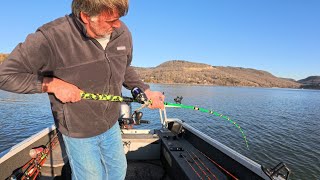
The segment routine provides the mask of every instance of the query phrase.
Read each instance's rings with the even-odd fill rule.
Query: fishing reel
[[[121,104],[120,118],[118,119],[121,129],[132,129],[133,127],[133,125],[139,125],[143,123],[149,124],[149,121],[145,120],[142,120],[143,114],[140,110],[145,107],[149,104],[147,97],[143,91],[141,89],[137,88],[133,88],[131,92],[133,97],[133,100],[129,101],[126,101],[122,103]],[[137,109],[132,113],[131,112],[131,102],[137,102],[144,105]]]
[[[129,129],[133,128],[133,125],[139,125],[143,123],[149,124],[149,121],[145,120],[142,120],[143,113],[139,111],[150,104],[148,103],[150,103],[146,95],[140,88],[136,87],[132,89],[131,92],[133,98],[129,98],[125,99],[123,103],[121,105],[120,117],[118,121],[119,121],[120,127],[123,129]],[[137,102],[141,104],[143,105],[137,109],[132,113],[131,112],[131,102]]]
[[[132,95],[134,100],[141,104],[147,104],[149,103],[148,99],[146,95],[140,88],[136,87],[132,89],[131,92]]]
[[[131,91],[134,101],[139,103],[142,104],[141,107],[137,108],[134,112],[138,112],[142,109],[146,107],[150,104],[150,102],[147,97],[146,95],[140,88],[136,87],[131,90]]]
[[[118,121],[121,128],[122,129],[132,129],[133,127],[133,125],[139,125],[143,123],[147,124],[151,123],[150,122],[146,120],[142,120],[143,113],[142,112],[138,112],[136,111],[131,115],[132,116],[128,118],[122,117],[120,117]]]

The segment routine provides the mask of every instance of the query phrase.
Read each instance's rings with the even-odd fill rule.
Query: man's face
[[[106,36],[111,34],[114,28],[119,28],[121,25],[119,18],[118,12],[116,11],[112,14],[106,11],[103,11],[103,12],[96,16],[92,17],[88,17],[87,20],[86,26],[88,35],[93,38],[101,38],[106,37]]]

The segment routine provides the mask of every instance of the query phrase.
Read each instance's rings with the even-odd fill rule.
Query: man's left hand
[[[154,109],[158,108],[163,110],[164,108],[164,101],[165,97],[161,92],[155,91],[151,91],[150,89],[146,89],[144,93],[145,93],[149,101],[150,100],[151,100],[151,104],[148,106],[150,109]]]

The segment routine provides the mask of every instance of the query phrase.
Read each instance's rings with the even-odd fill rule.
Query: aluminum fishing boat
[[[162,127],[147,130],[122,128],[122,134],[123,146],[125,150],[128,164],[126,179],[131,180],[138,179],[140,180],[144,179],[148,180],[153,179],[173,180],[188,179],[192,180],[201,179],[240,179],[244,180],[249,179],[268,179],[281,180],[288,179],[290,172],[284,163],[279,163],[276,167],[268,169],[235,151],[191,126],[182,120],[175,118],[168,118],[165,111],[160,110],[160,119]],[[71,171],[65,151],[64,144],[55,126],[54,125],[43,130],[0,154],[0,179],[71,179]],[[129,104],[123,104],[121,113],[126,115],[119,119],[122,127],[127,127],[131,116],[127,114],[131,111]],[[36,156],[30,157],[30,150],[34,152],[35,148],[43,147],[41,152],[36,152]],[[136,120],[135,123],[138,124],[148,121]],[[45,155],[42,154],[47,150]]]

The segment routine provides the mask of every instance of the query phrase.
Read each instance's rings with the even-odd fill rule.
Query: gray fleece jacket
[[[53,21],[40,27],[35,33],[29,35],[24,42],[19,44],[8,57],[0,66],[0,89],[18,93],[42,93],[41,86],[43,77],[55,77],[75,85],[85,92],[100,93],[115,95],[121,95],[121,90],[123,85],[127,88],[139,87],[144,90],[150,87],[143,83],[130,65],[132,58],[132,39],[131,34],[123,22],[120,28],[115,29],[105,50],[101,46],[95,39],[88,37],[83,23],[71,14]],[[120,102],[114,102],[87,100],[83,100],[75,103],[61,103],[53,94],[49,94],[53,116],[57,127],[61,133],[71,137],[91,137],[103,133],[115,124],[119,118]]]

